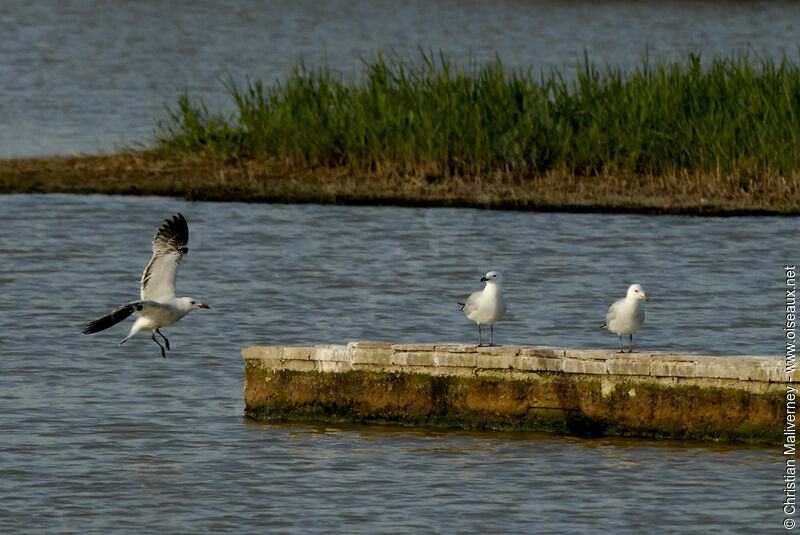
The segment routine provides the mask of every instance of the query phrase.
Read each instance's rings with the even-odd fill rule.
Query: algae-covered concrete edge
[[[606,350],[591,350],[560,348],[549,346],[508,346],[478,347],[474,345],[457,343],[417,344],[394,344],[383,342],[351,342],[346,345],[322,344],[311,347],[253,346],[242,350],[244,360],[258,360],[271,367],[293,367],[292,361],[299,360],[310,362],[339,362],[337,369],[346,370],[366,367],[409,366],[426,369],[432,374],[443,375],[450,373],[463,375],[465,370],[470,370],[477,374],[493,370],[525,372],[555,372],[596,375],[629,376],[673,379],[677,381],[689,379],[727,381],[738,388],[779,389],[779,384],[788,382],[790,378],[785,371],[783,358],[775,356],[712,356],[666,352],[646,352],[622,353]],[[800,372],[795,371],[790,379],[800,381]]]
[[[353,422],[519,431],[546,431],[588,436],[611,435],[773,444],[779,444],[782,436],[787,382],[781,357],[755,356],[722,357],[661,352],[621,353],[538,346],[505,346],[485,348],[467,344],[392,344],[381,342],[353,342],[343,345],[249,347],[241,352],[245,361],[245,414],[255,419],[273,421]]]

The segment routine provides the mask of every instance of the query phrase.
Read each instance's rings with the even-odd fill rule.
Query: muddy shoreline
[[[587,175],[557,170],[533,174],[524,174],[514,170],[498,171],[482,176],[440,176],[418,170],[405,170],[392,167],[365,169],[346,167],[302,168],[285,162],[263,161],[227,162],[204,158],[164,159],[145,154],[122,153],[96,156],[65,156],[0,160],[0,193],[54,193],[169,196],[201,201],[450,207],[466,207],[509,210],[723,216],[754,215],[800,215],[800,172],[787,176],[766,171],[756,177],[733,173],[679,171],[665,176],[608,171]]]

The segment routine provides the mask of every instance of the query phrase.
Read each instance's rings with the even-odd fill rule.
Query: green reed
[[[570,78],[555,70],[540,75],[506,68],[499,59],[487,64],[460,68],[443,54],[422,53],[420,64],[386,60],[380,55],[364,65],[361,76],[349,81],[325,69],[295,68],[285,80],[266,87],[260,80],[241,86],[230,80],[224,83],[237,108],[232,116],[209,112],[202,100],[184,93],[156,129],[156,148],[163,155],[201,154],[226,159],[276,159],[303,166],[388,166],[411,171],[432,166],[443,173],[479,173],[497,169],[525,171],[564,168],[584,173],[612,167],[641,172],[665,172],[682,168],[694,170],[787,170],[800,168],[800,68],[788,59],[751,61],[747,56],[703,60],[694,53],[679,61],[654,65],[646,61],[633,70],[607,69],[600,71],[588,61]]]

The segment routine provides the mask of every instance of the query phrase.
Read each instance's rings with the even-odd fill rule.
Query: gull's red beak
[[[206,304],[203,303],[203,304],[196,305],[199,307],[197,308],[210,309],[210,307]]]

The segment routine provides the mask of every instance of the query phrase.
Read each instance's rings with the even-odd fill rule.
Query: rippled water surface
[[[249,345],[345,342],[354,339],[421,342],[474,340],[475,332],[454,303],[480,286],[478,279],[490,267],[504,271],[510,318],[497,326],[496,341],[598,348],[615,347],[616,337],[599,329],[609,302],[623,295],[628,282],[639,281],[651,296],[646,326],[634,339],[639,347],[721,354],[781,354],[782,266],[797,256],[795,219],[747,218],[732,219],[524,213],[468,210],[191,203],[171,199],[49,195],[0,196],[0,532],[11,533],[561,533],[770,533],[781,526],[782,458],[776,449],[718,447],[701,444],[380,428],[259,425],[243,418],[241,349]],[[181,267],[177,289],[211,304],[165,330],[173,348],[165,361],[145,334],[118,347],[129,323],[89,337],[79,333],[84,323],[137,296],[139,275],[149,259],[152,236],[163,219],[180,210],[190,223],[190,252]]]
[[[404,2],[342,0],[278,2],[260,0],[168,2],[149,0],[110,3],[98,0],[8,0],[0,3],[0,78],[3,84],[0,103],[0,157],[8,157],[106,151],[150,140],[157,120],[165,118],[163,103],[173,104],[184,89],[204,98],[213,110],[228,104],[220,78],[275,80],[301,60],[311,67],[327,65],[349,77],[360,68],[362,58],[372,58],[378,49],[405,58],[418,58],[417,47],[446,51],[454,60],[483,62],[499,56],[509,66],[546,72],[557,66],[570,77],[586,55],[597,64],[626,68],[639,64],[646,55],[652,60],[673,60],[695,50],[707,55],[749,52],[754,59],[786,54],[797,59],[797,22],[800,18],[800,4],[793,2],[672,1],[668,2],[517,0],[493,2],[438,0],[412,0]]]

